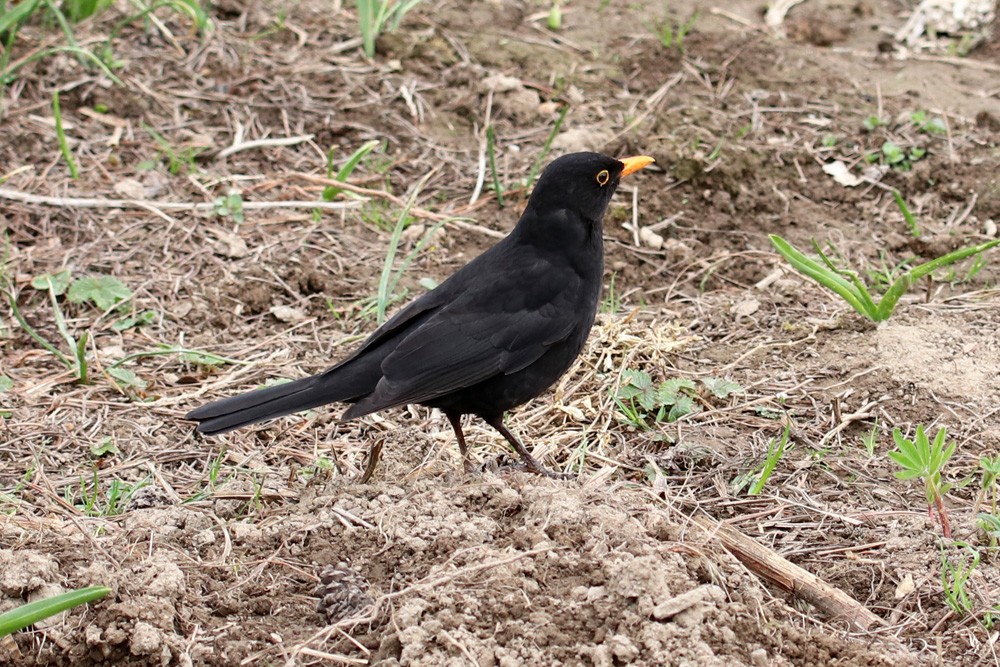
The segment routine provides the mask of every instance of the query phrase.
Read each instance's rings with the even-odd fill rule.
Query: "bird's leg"
[[[484,417],[485,421],[499,432],[514,448],[522,459],[527,470],[534,473],[555,479],[566,479],[570,477],[565,474],[552,472],[546,468],[528,452],[527,448],[519,441],[517,437],[508,430],[503,423],[503,417],[501,415],[493,417]]]
[[[456,437],[462,457],[464,470],[468,473],[475,473],[475,467],[470,459],[463,431],[461,425],[461,414],[457,413],[445,413],[455,433]]]

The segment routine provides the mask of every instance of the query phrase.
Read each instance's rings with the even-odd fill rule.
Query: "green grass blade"
[[[0,615],[0,637],[6,636],[40,621],[77,606],[91,602],[102,598],[112,591],[108,587],[94,586],[68,592],[22,605]]]
[[[68,166],[70,172],[71,178],[76,179],[79,174],[77,166],[68,145],[62,122],[61,109],[59,99],[59,92],[57,89],[53,94],[52,106],[55,120],[55,127],[60,150]]]
[[[401,212],[393,231],[380,278],[376,304],[376,315],[378,324],[384,323],[385,315],[392,293],[390,289],[390,278],[393,272],[392,268],[394,259],[397,252],[403,229],[409,216],[409,212],[415,203],[420,191],[433,172],[424,176],[414,189]],[[398,283],[398,278],[392,282],[393,286]]]
[[[826,255],[822,250],[817,242],[813,239],[813,247],[826,265],[834,274],[842,278],[845,276],[849,278],[854,290],[853,292],[857,297],[863,306],[865,314],[877,312],[877,308],[865,284],[861,281],[856,272],[838,268]]]
[[[497,203],[500,208],[504,207],[503,194],[503,188],[500,182],[496,161],[495,150],[495,136],[492,124],[486,127],[487,148],[489,163],[491,169],[493,184],[493,189],[497,198]]]
[[[559,115],[539,154],[533,164],[526,179],[525,186],[529,188],[533,185],[538,172],[550,149],[551,145],[558,133],[569,110],[569,106],[564,106],[561,110]]]
[[[371,140],[355,150],[335,176],[331,176],[334,180],[345,182],[351,175],[363,158],[369,153],[380,145],[382,141],[376,140]],[[343,190],[334,186],[329,186],[323,190],[323,200],[330,201]],[[333,148],[328,154],[328,175],[332,173],[332,160]]]
[[[4,290],[8,299],[13,314],[18,323],[27,334],[41,346],[56,357],[61,363],[69,369],[73,369],[73,362],[67,357],[57,348],[41,336],[26,320],[20,311],[13,293],[8,291]]]
[[[815,281],[840,295],[847,303],[859,313],[873,319],[874,313],[867,310],[861,297],[856,292],[856,287],[832,271],[822,266],[799,251],[781,237],[771,234],[769,238],[779,254],[797,270]]]
[[[929,262],[917,266],[909,271],[914,282],[926,275],[938,269],[952,264],[1000,245],[1000,239],[997,239],[974,246],[957,250]]]
[[[957,250],[936,259],[917,266],[905,273],[896,280],[884,294],[878,306],[878,321],[883,321],[890,316],[899,300],[915,282],[934,271],[990,249],[1000,244],[1000,238],[974,246]]]
[[[375,51],[375,39],[377,35],[375,24],[375,16],[377,0],[357,0],[356,4],[358,13],[359,29],[361,34],[363,50],[366,55],[370,58],[374,57]]]
[[[902,214],[911,233],[915,237],[920,237],[921,234],[915,217],[913,216],[898,190],[893,189],[892,193],[896,203]]]
[[[40,3],[40,0],[29,0],[10,6],[6,6],[0,16],[0,35],[4,34],[22,22],[32,14]]]

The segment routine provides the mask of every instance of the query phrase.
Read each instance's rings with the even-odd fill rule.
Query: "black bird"
[[[416,298],[369,336],[352,354],[321,374],[213,402],[187,413],[186,419],[198,421],[198,431],[212,435],[334,402],[352,403],[341,418],[350,419],[413,402],[441,409],[455,431],[466,469],[471,468],[460,420],[463,414],[477,414],[506,438],[530,471],[554,477],[503,424],[503,413],[536,397],[563,375],[584,347],[596,315],[603,279],[602,219],[621,178],[655,162],[645,155],[620,159],[582,151],[554,159],[542,173],[515,228],[505,238],[453,274],[438,287]]]

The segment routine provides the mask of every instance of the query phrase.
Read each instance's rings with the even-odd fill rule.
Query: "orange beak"
[[[638,156],[626,157],[619,160],[624,166],[621,176],[622,178],[642,169],[655,162],[654,158],[648,156],[640,155]]]

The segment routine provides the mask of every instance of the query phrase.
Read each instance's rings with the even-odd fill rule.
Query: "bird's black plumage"
[[[435,289],[415,299],[373,333],[355,352],[322,374],[220,400],[190,411],[185,418],[199,422],[197,429],[208,436],[333,402],[353,403],[342,416],[346,420],[414,402],[442,409],[453,425],[464,457],[467,453],[459,418],[466,413],[480,416],[504,435],[534,472],[548,473],[501,423],[504,412],[533,398],[553,384],[569,367],[581,351],[594,321],[602,286],[603,262],[602,219],[622,176],[647,166],[653,159],[642,156],[620,160],[596,153],[576,153],[557,158],[544,170],[517,225],[507,237],[465,265]]]

